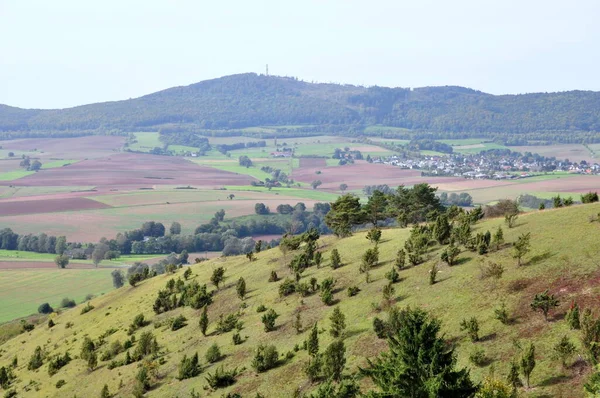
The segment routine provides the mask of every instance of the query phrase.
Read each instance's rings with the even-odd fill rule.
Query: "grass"
[[[197,326],[200,312],[186,307],[155,316],[152,305],[157,294],[173,276],[163,275],[143,282],[137,287],[126,286],[92,300],[95,309],[81,316],[79,307],[58,315],[52,332],[43,326],[3,344],[2,366],[17,354],[21,365],[16,370],[16,387],[19,391],[31,380],[38,382],[39,396],[56,395],[56,380],[65,379],[66,385],[60,390],[61,396],[97,396],[105,382],[113,395],[126,396],[131,394],[134,378],[139,369],[138,363],[109,370],[104,362],[93,372],[86,371],[86,362],[76,359],[49,378],[44,366],[40,372],[31,372],[23,365],[38,345],[43,346],[50,356],[67,351],[80,352],[82,335],[96,339],[108,329],[115,328],[116,332],[107,338],[107,343],[127,340],[126,329],[137,313],[142,313],[155,324],[140,330],[153,332],[161,348],[161,360],[157,362],[160,380],[146,395],[150,397],[187,396],[192,389],[207,397],[219,397],[232,391],[253,397],[258,391],[266,396],[277,390],[277,396],[292,396],[298,386],[304,394],[317,387],[308,383],[302,369],[308,360],[307,352],[300,350],[289,361],[265,373],[257,374],[249,367],[257,344],[274,344],[281,355],[302,344],[315,321],[323,332],[318,336],[321,352],[332,340],[327,331],[333,309],[324,305],[317,294],[302,298],[295,294],[282,300],[278,295],[278,283],[266,282],[273,269],[283,278],[291,276],[286,260],[277,248],[257,254],[258,260],[250,264],[244,256],[213,260],[192,266],[192,278],[202,284],[207,283],[215,267],[225,267],[226,280],[207,310],[210,322],[207,338],[201,335]],[[597,258],[600,254],[597,238],[598,224],[588,222],[588,215],[600,212],[600,203],[521,215],[514,229],[503,227],[506,242],[514,242],[521,233],[532,232],[532,249],[525,259],[526,266],[517,267],[508,247],[481,257],[465,250],[459,257],[459,264],[453,267],[441,265],[437,284],[428,285],[430,265],[438,262],[440,246],[431,247],[424,264],[400,271],[402,281],[395,285],[397,305],[423,308],[441,320],[444,336],[456,346],[458,365],[470,367],[472,378],[479,382],[493,366],[498,377],[505,378],[510,360],[519,355],[514,343],[536,343],[537,363],[531,378],[533,389],[520,389],[520,397],[560,396],[561,391],[570,391],[569,396],[581,396],[583,377],[560,377],[563,372],[552,356],[552,346],[564,335],[569,336],[581,354],[578,331],[570,331],[562,317],[573,299],[584,307],[597,305],[594,299],[600,292]],[[324,268],[311,267],[303,273],[302,280],[336,278],[335,300],[346,317],[346,374],[353,372],[386,348],[386,342],[377,339],[372,329],[374,316],[385,318],[385,313],[376,309],[387,281],[383,275],[390,269],[396,252],[403,244],[409,233],[409,229],[385,229],[379,248],[381,265],[371,271],[371,284],[358,271],[361,253],[371,246],[363,231],[348,239],[323,238],[319,243],[324,255]],[[212,343],[217,343],[225,357],[217,364],[204,364],[203,375],[180,381],[176,380],[178,364],[183,356],[198,352],[201,358]],[[205,390],[205,375],[222,364],[226,368],[245,367],[233,386],[215,391]],[[242,315],[244,344],[233,345],[230,333],[219,335],[214,332],[218,317],[240,310]],[[558,296],[561,305],[552,312],[549,323],[528,307],[533,295],[546,289]],[[281,314],[276,322],[277,330],[266,334],[256,309],[261,303]],[[473,344],[459,327],[461,319],[472,317],[479,319],[481,341]],[[481,266],[492,262],[501,264],[506,270],[499,281],[479,279]],[[469,363],[468,356],[476,348],[484,349],[492,364],[478,368]],[[515,323],[504,325],[494,319],[494,309],[504,300]],[[189,325],[175,332],[158,323],[183,313]],[[473,232],[493,231],[504,222],[501,218],[478,222]],[[235,285],[240,276],[245,279],[250,294],[243,302],[236,297]],[[328,267],[330,251],[337,247],[345,266],[335,270]],[[300,308],[304,332],[296,334],[293,325],[296,308]],[[345,290],[355,284],[362,290],[356,297],[347,297]],[[12,283],[12,294],[29,291]],[[511,288],[518,280],[523,287],[516,291]],[[360,379],[364,390],[370,386],[366,379]],[[72,322],[74,326],[66,330],[66,322]]]
[[[130,149],[134,151],[148,152],[156,147],[162,148],[164,144],[159,140],[159,132],[137,132],[132,134],[134,134],[137,141],[136,143],[130,145]]]
[[[19,170],[14,170],[16,171],[12,171],[1,173],[0,174],[0,181],[10,181],[14,180],[31,175],[35,173],[35,171]]]
[[[53,262],[57,254],[47,253],[41,253],[13,250],[8,250],[0,249],[0,261],[4,261],[8,260],[13,261],[30,261]],[[158,257],[161,255],[125,255],[110,261],[106,260],[101,263],[101,265],[119,266],[122,265],[131,264],[137,261],[142,261]],[[71,260],[72,263],[89,264],[93,263],[89,260]]]
[[[80,160],[54,160],[56,161],[46,162],[42,163],[42,169],[58,168],[59,167],[67,166],[74,163],[78,162]]]
[[[62,298],[67,297],[81,303],[87,294],[100,295],[113,289],[110,269],[66,269],[62,270],[50,269],[4,270],[0,272],[0,323],[37,312],[38,306],[47,301],[54,308],[58,308]]]

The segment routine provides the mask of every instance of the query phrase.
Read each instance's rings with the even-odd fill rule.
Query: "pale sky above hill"
[[[96,102],[132,98],[167,88],[236,73],[252,72],[263,73],[267,63],[271,74],[294,76],[307,81],[410,87],[438,85],[460,85],[496,94],[574,90],[600,90],[600,23],[600,0],[369,0],[271,0],[195,0],[160,1],[144,0],[0,0],[0,103],[21,107],[58,108]]]

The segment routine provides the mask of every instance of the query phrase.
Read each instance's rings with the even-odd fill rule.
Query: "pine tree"
[[[390,332],[392,338],[388,339],[389,352],[382,354],[374,361],[368,360],[369,367],[360,371],[370,377],[380,392],[371,394],[370,397],[472,397],[477,390],[477,386],[470,379],[469,371],[465,369],[456,369],[456,357],[454,353],[454,349],[438,336],[441,326],[439,321],[430,317],[422,310],[409,308],[398,312],[398,318]]]
[[[199,322],[199,326],[201,331],[204,336],[206,336],[206,332],[208,327],[209,321],[207,314],[207,306],[205,305],[202,312]]]
[[[399,249],[396,255],[395,262],[395,266],[400,270],[401,270],[405,267],[406,263],[406,252],[403,250],[405,249]]]
[[[110,398],[110,394],[107,383],[105,384],[101,391],[100,398]]]
[[[331,253],[331,266],[334,270],[335,269],[339,268],[342,264],[340,255],[338,250],[337,249],[333,249]]]
[[[517,259],[517,265],[521,267],[521,262],[522,258],[530,251],[530,233],[522,234],[522,235],[518,237],[517,242],[514,243],[513,250],[513,258]]]
[[[345,315],[341,311],[338,306],[336,306],[330,318],[331,323],[330,334],[333,338],[338,338],[342,336],[346,327],[345,320]]]
[[[555,358],[560,360],[563,369],[567,369],[567,362],[570,357],[576,352],[576,348],[574,344],[573,344],[565,334],[561,339],[553,348]]]
[[[501,245],[504,243],[503,231],[500,225],[497,230],[494,234],[492,241],[492,245],[494,245],[497,251],[498,250],[499,250]]]
[[[452,228],[449,223],[448,218],[445,214],[443,214],[437,217],[433,229],[433,237],[437,240],[439,244],[445,244],[449,239]]]
[[[310,356],[314,357],[318,354],[319,350],[318,328],[317,323],[315,323],[312,329],[306,342],[307,351]]]
[[[512,386],[514,391],[518,388],[522,386],[522,384],[521,380],[519,376],[519,366],[517,362],[513,360],[511,364],[509,372],[507,376],[507,382]]]
[[[302,326],[301,313],[300,309],[297,309],[294,323],[294,327],[298,335],[299,334],[302,332]]]
[[[548,290],[544,291],[544,292],[536,294],[530,306],[531,306],[532,310],[542,312],[544,316],[546,321],[548,320],[548,313],[552,308],[557,307],[559,304],[558,298],[557,300],[554,295],[548,294]]]
[[[88,358],[88,368],[91,372],[92,371],[96,368],[98,362],[97,355],[95,351],[91,352]]]
[[[521,358],[521,369],[526,380],[526,384],[528,389],[530,386],[530,376],[536,364],[535,359],[535,346],[531,343],[528,347],[525,352]]]
[[[338,339],[332,342],[326,349],[323,355],[323,372],[326,377],[337,381],[341,380],[346,361],[345,354],[346,350],[343,341]]]
[[[581,328],[580,317],[580,313],[578,304],[574,301],[571,305],[569,310],[566,316],[567,322],[569,325],[571,329],[578,330]]]
[[[240,277],[236,285],[236,289],[238,297],[242,300],[244,300],[246,295],[246,283],[243,277]]]

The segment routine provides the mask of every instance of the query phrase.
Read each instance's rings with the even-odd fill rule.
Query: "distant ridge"
[[[369,126],[379,125],[424,132],[443,133],[518,135],[528,134],[530,139],[565,140],[564,132],[578,133],[576,140],[595,141],[600,130],[600,92],[578,91],[513,95],[493,95],[458,86],[403,88],[369,87],[304,82],[294,78],[260,75],[248,73],[208,80],[186,86],[170,88],[135,99],[92,104],[59,110],[33,110],[0,105],[0,131],[64,131],[139,131],[166,128],[184,131],[235,130],[259,126],[271,126],[285,128],[293,126],[301,131],[364,133]]]

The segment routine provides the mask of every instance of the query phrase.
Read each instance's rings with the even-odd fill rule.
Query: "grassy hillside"
[[[332,340],[328,332],[333,306],[325,306],[317,293],[302,299],[297,293],[282,299],[277,293],[280,282],[268,283],[270,272],[275,270],[282,279],[291,275],[280,249],[258,253],[256,261],[250,262],[244,257],[222,258],[191,266],[192,278],[214,290],[209,278],[216,267],[224,266],[226,279],[208,309],[210,324],[205,338],[197,326],[201,311],[185,307],[157,315],[151,310],[159,289],[163,289],[169,279],[183,277],[182,269],[174,275],[161,275],[142,282],[137,287],[125,286],[91,301],[95,309],[81,315],[82,305],[54,317],[55,326],[51,329],[44,325],[0,345],[0,366],[8,366],[16,355],[18,362],[14,387],[21,397],[98,397],[105,382],[114,396],[131,396],[140,362],[109,370],[105,360],[91,373],[85,360],[78,359],[84,336],[96,340],[108,330],[116,330],[97,351],[102,354],[112,342],[128,340],[127,330],[137,313],[141,313],[153,323],[135,332],[137,339],[145,331],[152,331],[159,345],[156,379],[147,397],[189,397],[193,389],[204,397],[219,397],[229,392],[238,392],[244,397],[254,397],[257,391],[267,397],[290,397],[298,387],[303,392],[314,390],[302,370],[308,359],[307,351],[301,350],[277,368],[258,374],[251,367],[254,350],[260,343],[275,344],[281,357],[306,339],[310,327],[316,322],[323,331],[319,336],[321,352]],[[516,343],[535,343],[537,364],[531,378],[532,389],[521,389],[522,395],[532,397],[583,396],[582,384],[590,370],[580,362],[563,370],[553,356],[553,347],[563,335],[568,335],[581,354],[580,331],[570,331],[563,317],[573,299],[581,306],[598,310],[600,247],[597,243],[599,223],[589,221],[589,216],[600,212],[600,203],[521,215],[515,227],[509,230],[500,219],[481,221],[474,226],[474,232],[492,231],[503,224],[506,247],[483,256],[466,251],[460,254],[458,266],[440,265],[437,284],[429,285],[429,271],[433,263],[438,262],[440,246],[431,247],[426,263],[400,271],[402,280],[395,285],[397,306],[420,306],[441,320],[446,339],[456,345],[459,365],[471,367],[471,376],[478,381],[494,367],[496,376],[507,375],[509,361],[517,355]],[[306,269],[302,279],[335,277],[334,297],[346,318],[346,374],[350,374],[387,347],[386,342],[377,338],[372,327],[374,316],[386,318],[385,312],[377,308],[382,300],[382,289],[388,282],[384,275],[393,265],[393,258],[409,234],[409,229],[384,230],[380,250],[380,265],[372,271],[370,284],[359,271],[360,256],[372,245],[361,232],[347,239],[324,238],[318,242],[324,255],[324,267]],[[73,360],[52,377],[48,375],[47,359],[37,371],[27,371],[27,364],[37,345],[51,355],[69,352]],[[205,377],[222,364],[227,369],[246,367],[233,386],[215,391],[205,390]],[[238,311],[242,313],[244,343],[237,345],[232,344],[232,332],[216,335],[215,330],[218,317]],[[547,321],[529,308],[533,296],[547,289],[561,300]],[[199,376],[181,381],[176,379],[181,358],[199,352],[203,371]],[[509,246],[521,233],[531,232],[532,251],[524,258],[525,266],[517,267]],[[265,332],[256,308],[262,304],[280,314],[275,332]],[[481,341],[472,343],[459,325],[461,320],[473,316],[479,320]],[[500,280],[481,279],[481,269],[492,262],[504,265],[505,271]],[[503,299],[514,322],[505,326],[494,318],[494,311]],[[225,357],[216,364],[207,364],[204,354],[213,343],[217,343]],[[477,349],[482,349],[490,360],[483,368],[472,365],[467,357]],[[164,321],[181,314],[188,319],[187,326],[172,332]],[[335,270],[329,267],[330,252],[334,247],[341,253],[344,266]],[[249,294],[244,302],[237,297],[235,285],[240,276],[245,279]],[[298,335],[294,327],[295,312],[300,309],[304,331]],[[356,284],[361,290],[357,296],[347,297],[346,289]],[[371,388],[370,380],[361,379],[363,390]],[[59,389],[54,386],[61,379],[67,383]],[[115,359],[122,360],[126,354],[121,353]]]

